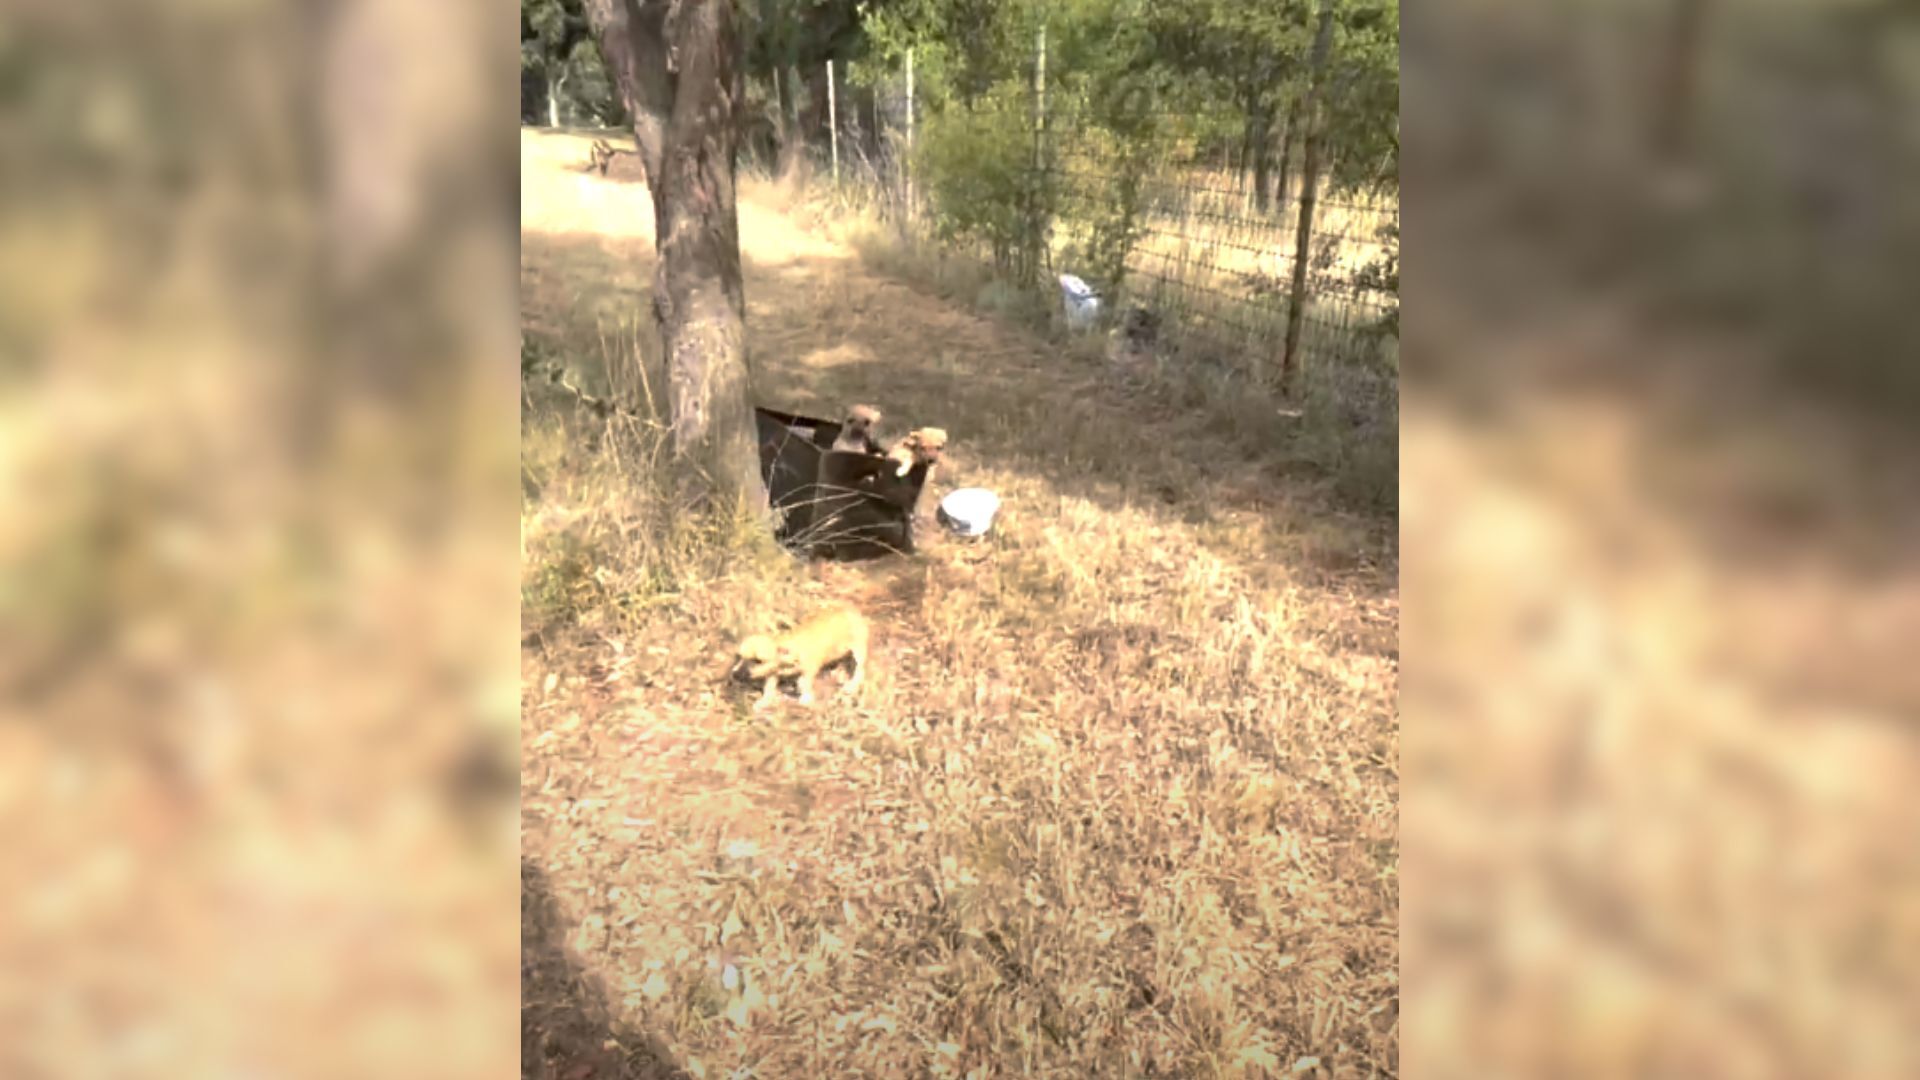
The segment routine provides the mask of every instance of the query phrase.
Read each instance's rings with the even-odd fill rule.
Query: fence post
[[[1316,34],[1310,59],[1310,79],[1304,116],[1307,125],[1303,141],[1302,189],[1299,201],[1295,248],[1280,376],[1283,395],[1293,394],[1303,317],[1317,187],[1319,179],[1322,127],[1320,109],[1325,70],[1331,45],[1333,0],[1321,0]]]
[[[1034,149],[1033,174],[1028,193],[1027,277],[1037,281],[1045,241],[1039,196],[1046,179],[1045,135],[1047,118],[1046,85],[1046,62],[1047,58],[1046,29],[1044,21],[1037,30],[1033,87],[1034,131]]]
[[[906,156],[903,171],[905,182],[905,215],[908,220],[912,220],[914,213],[913,167],[914,125],[914,58],[912,49],[907,49],[905,57],[906,98]]]
[[[830,139],[832,166],[832,179],[837,188],[839,181],[839,165],[837,111],[833,69],[833,62],[830,58],[826,63],[827,93],[828,98]]]

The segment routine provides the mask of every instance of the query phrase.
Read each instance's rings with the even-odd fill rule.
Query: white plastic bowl
[[[939,506],[941,521],[963,536],[975,537],[983,535],[989,530],[1000,504],[997,495],[987,489],[977,488],[963,488],[954,490],[944,497]]]

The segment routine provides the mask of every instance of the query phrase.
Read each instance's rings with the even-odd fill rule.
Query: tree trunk
[[[1271,139],[1274,115],[1274,103],[1272,93],[1276,64],[1270,56],[1262,55],[1254,65],[1248,93],[1245,164],[1251,175],[1254,210],[1263,215],[1270,208],[1269,189],[1271,169]]]
[[[1321,0],[1317,31],[1311,55],[1309,91],[1303,112],[1306,128],[1303,138],[1303,172],[1284,348],[1281,367],[1282,392],[1290,396],[1294,393],[1298,366],[1298,351],[1306,296],[1307,272],[1310,260],[1317,186],[1319,181],[1322,126],[1320,113],[1321,97],[1332,34],[1333,0]]]
[[[1236,166],[1233,176],[1233,191],[1237,196],[1247,191],[1250,182],[1257,122],[1256,113],[1257,105],[1250,101],[1244,105],[1243,111],[1246,118],[1242,126],[1242,133],[1238,149]]]
[[[767,502],[758,467],[745,332],[745,307],[736,212],[737,110],[743,92],[731,0],[682,0],[669,23],[664,2],[592,0],[589,7],[607,64],[629,105],[656,215],[657,262],[653,304],[665,356],[674,455],[703,478],[719,498],[762,513]]]
[[[566,76],[564,70],[557,80],[549,80],[548,85],[549,127],[556,130],[561,127],[559,105],[560,92],[564,87]]]
[[[1038,280],[1043,258],[1051,256],[1047,236],[1051,224],[1041,198],[1049,184],[1047,152],[1047,28],[1043,21],[1036,32],[1035,66],[1033,70],[1033,147],[1032,172],[1027,191],[1027,226],[1019,271],[1021,279],[1030,284]]]
[[[718,489],[747,503],[765,504],[758,469],[745,334],[745,303],[736,211],[737,111],[742,92],[731,0],[684,0],[677,39],[680,71],[663,154],[659,268],[656,276],[655,305],[669,367],[669,388],[676,453],[699,464]]]
[[[1250,112],[1247,136],[1251,160],[1253,193],[1255,209],[1260,214],[1266,214],[1270,208],[1269,188],[1271,176],[1270,140],[1271,132],[1272,105],[1259,101]]]
[[[807,117],[815,112],[811,98],[812,84],[803,76],[796,62],[785,66],[789,90],[788,102],[791,115],[790,120],[796,139],[796,150],[804,155],[804,150],[808,137]],[[803,96],[807,100],[803,107]]]
[[[660,174],[666,137],[666,126],[675,99],[676,73],[670,69],[666,21],[668,5],[660,0],[587,0],[587,11],[606,66],[628,111],[655,212],[656,238],[662,237],[662,189],[656,179]]]
[[[790,69],[785,63],[775,63],[774,76],[779,137],[778,171],[781,176],[791,176],[799,151],[799,137],[798,114]]]
[[[1273,205],[1276,213],[1284,213],[1289,199],[1288,185],[1291,179],[1292,150],[1299,127],[1302,100],[1296,96],[1288,108],[1283,128],[1280,135],[1280,154],[1274,182],[1274,194]]]
[[[1658,154],[1667,161],[1683,160],[1690,148],[1702,34],[1707,11],[1707,0],[1673,0],[1672,25],[1666,51],[1660,98],[1656,104],[1655,141]]]

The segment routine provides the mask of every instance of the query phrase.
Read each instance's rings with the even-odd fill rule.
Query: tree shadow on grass
[[[691,1080],[690,1074],[673,1064],[669,1054],[656,1038],[631,1030],[618,1020],[597,976],[585,970],[565,947],[566,920],[549,887],[545,873],[523,857],[521,863],[522,941],[521,1071],[523,1080],[602,1080]]]
[[[1226,552],[1234,561],[1284,567],[1369,593],[1391,589],[1396,531],[1390,519],[1340,513],[1292,451],[1285,421],[1274,416],[1272,439],[1248,439],[1201,408],[1184,405],[1166,392],[1136,392],[1116,385],[1101,367],[1056,341],[1039,338],[848,260],[765,262],[748,257],[749,335],[761,406],[832,417],[851,400],[871,401],[884,409],[891,432],[927,423],[947,428],[954,441],[951,464],[937,480],[940,490],[966,481],[966,463],[1040,479],[1061,496],[1086,500],[1110,512],[1131,509],[1192,525],[1212,525],[1230,510],[1253,516],[1262,526]],[[597,319],[645,311],[646,288],[635,266],[649,257],[636,250],[631,264],[590,235],[544,234],[523,238],[528,258],[566,278],[568,295]],[[593,381],[598,357],[578,356]]]
[[[751,333],[760,371],[757,389],[770,406],[832,416],[849,401],[871,401],[887,413],[890,431],[928,424],[945,427],[952,440],[949,465],[935,480],[939,490],[966,483],[969,464],[1041,480],[1052,492],[1115,512],[1130,510],[1167,522],[1203,527],[1225,523],[1231,513],[1261,521],[1260,560],[1299,563],[1300,534],[1311,533],[1315,547],[1353,549],[1311,556],[1313,577],[1326,572],[1349,587],[1363,584],[1352,572],[1369,563],[1387,573],[1364,575],[1366,591],[1389,588],[1397,531],[1393,519],[1341,506],[1320,471],[1304,462],[1287,420],[1273,415],[1270,438],[1249,425],[1228,423],[1204,405],[1182,402],[1172,387],[1126,387],[1100,364],[1059,341],[1000,324],[970,309],[927,297],[890,278],[870,273],[853,298],[819,273],[795,266],[750,268]],[[1230,557],[1243,562],[1249,553],[1240,545]]]

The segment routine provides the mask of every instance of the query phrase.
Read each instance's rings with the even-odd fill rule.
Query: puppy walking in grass
[[[739,643],[735,671],[765,684],[755,708],[772,703],[780,678],[798,677],[801,705],[813,705],[812,683],[821,670],[851,657],[854,672],[842,692],[856,691],[864,676],[870,632],[868,621],[851,605],[840,605],[821,612],[778,638],[756,633]]]

